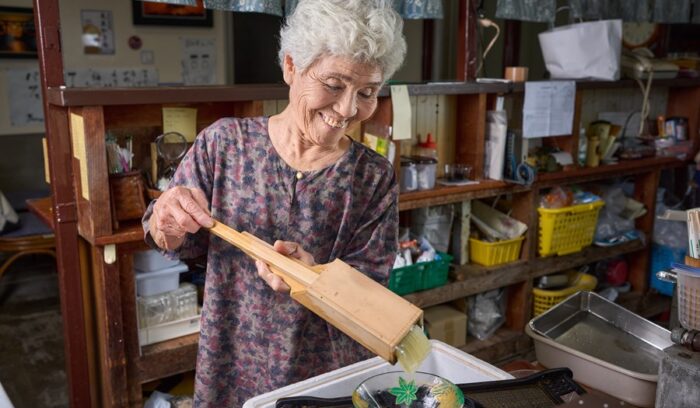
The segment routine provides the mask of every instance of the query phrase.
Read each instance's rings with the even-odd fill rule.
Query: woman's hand
[[[165,191],[157,200],[153,208],[153,213],[149,222],[149,231],[156,244],[163,249],[174,250],[181,246],[184,241],[186,233],[195,233],[202,227],[211,228],[214,223],[208,209],[208,202],[203,190],[178,186]]]
[[[280,253],[299,260],[302,262],[312,266],[316,265],[313,255],[307,252],[298,244],[294,242],[284,241],[278,241],[273,244],[274,249]],[[262,261],[256,259],[256,267],[259,275],[274,291],[287,293],[290,291],[290,287],[277,275],[271,272],[270,268]]]

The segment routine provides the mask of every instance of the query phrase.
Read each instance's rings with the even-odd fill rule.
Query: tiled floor
[[[39,256],[33,257],[29,256],[15,263],[0,280],[0,382],[16,408],[31,407],[68,407],[67,397],[62,325],[55,263],[51,257]]]

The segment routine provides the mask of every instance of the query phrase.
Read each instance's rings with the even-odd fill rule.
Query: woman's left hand
[[[313,255],[304,250],[298,243],[287,241],[282,241],[278,240],[273,245],[274,249],[280,253],[299,260],[304,263],[310,266],[316,265]],[[282,280],[282,278],[272,272],[266,263],[256,259],[256,267],[259,275],[274,291],[287,293],[290,291],[290,287]]]

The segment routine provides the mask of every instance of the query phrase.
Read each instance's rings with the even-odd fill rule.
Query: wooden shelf
[[[200,103],[284,99],[288,99],[288,89],[286,85],[271,84],[265,85],[251,85],[217,86],[148,87],[112,88],[49,88],[47,95],[50,104],[64,107],[75,106],[97,106],[156,104]]]
[[[399,198],[399,210],[401,211],[430,206],[455,203],[467,200],[496,196],[500,194],[527,191],[528,187],[492,180],[481,180],[478,184],[474,184],[463,186],[438,186],[434,189],[428,190],[415,191],[401,194]]]
[[[610,258],[643,250],[647,247],[641,239],[632,241],[609,247],[600,247],[592,246],[573,254],[562,256],[557,256],[542,258],[537,258],[531,263],[530,277],[535,278],[570,268],[578,267],[587,264]]]
[[[404,298],[419,307],[423,308],[440,304],[487,291],[515,284],[533,278],[604,259],[639,251],[646,247],[641,241],[637,240],[612,247],[589,247],[580,252],[565,256],[544,258],[537,258],[532,262],[521,261],[493,267],[485,267],[469,264],[457,268],[457,275],[464,276],[464,280],[448,283],[443,286],[428,290],[405,295]]]
[[[652,171],[661,168],[669,168],[684,165],[685,161],[672,157],[652,157],[648,158],[635,160],[623,160],[616,164],[606,165],[591,168],[587,167],[581,167],[570,170],[552,173],[541,173],[536,176],[536,185],[543,188],[556,186],[564,183],[573,182],[580,183],[604,179],[611,177],[620,177]]]
[[[112,234],[96,238],[94,244],[102,246],[112,244],[117,244],[130,243],[144,241],[144,232],[140,222],[134,222],[121,228]]]
[[[470,336],[466,345],[459,348],[463,351],[475,357],[490,363],[496,363],[517,355],[521,355],[532,349],[532,340],[524,332],[501,328],[496,331],[492,336],[484,340],[479,340]]]
[[[606,81],[580,80],[576,81],[577,90],[600,89],[638,88],[638,85],[636,81],[629,79],[624,79],[616,81]],[[677,78],[673,79],[654,79],[651,86],[658,87],[693,87],[700,86],[700,79],[694,78]],[[524,92],[525,87],[524,83],[516,83],[512,85],[511,92]]]
[[[670,297],[650,292],[644,294],[635,292],[621,293],[616,301],[616,303],[643,317],[648,319],[670,310],[671,306],[671,299]]]
[[[252,84],[249,85],[157,87],[105,88],[78,88],[52,87],[47,90],[49,104],[66,107],[71,106],[157,104],[225,102],[284,99],[288,99],[288,86],[280,84]],[[487,93],[500,94],[524,92],[524,83],[443,82],[432,83],[407,84],[410,95],[454,95]],[[622,80],[618,81],[577,81],[577,89],[633,88],[638,86],[634,80]],[[653,85],[663,87],[691,87],[700,86],[700,79],[666,79],[668,80],[654,80]],[[390,96],[390,90],[385,86],[378,95],[384,97]]]
[[[142,354],[138,364],[139,368],[139,381],[142,383],[184,372],[195,370],[195,366],[199,337],[199,333],[193,334],[145,346],[142,347]]]
[[[36,215],[51,229],[55,231],[53,212],[53,202],[52,197],[46,197],[44,198],[27,200],[27,205],[30,211]]]

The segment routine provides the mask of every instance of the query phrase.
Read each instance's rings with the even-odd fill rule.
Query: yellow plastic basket
[[[596,288],[597,282],[596,276],[577,272],[569,274],[569,287],[559,290],[550,290],[533,288],[533,315],[538,316],[557,304],[561,302],[571,295],[579,291],[590,291]]]
[[[546,256],[555,254],[562,255],[578,252],[592,243],[599,213],[605,202],[599,200],[592,203],[582,204],[556,209],[538,208],[539,216],[539,255]]]
[[[471,262],[485,266],[492,266],[511,262],[519,259],[522,243],[525,237],[519,237],[514,239],[495,242],[489,242],[483,241],[473,238],[469,238],[469,250]]]

